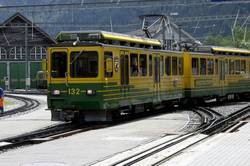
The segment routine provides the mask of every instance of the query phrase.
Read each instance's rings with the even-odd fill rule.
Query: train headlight
[[[92,96],[96,94],[96,91],[94,90],[87,90],[86,93],[87,95]]]
[[[52,95],[60,95],[60,90],[53,90],[52,93]]]

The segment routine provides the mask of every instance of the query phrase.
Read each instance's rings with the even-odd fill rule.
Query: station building
[[[19,13],[16,13],[1,24],[0,25],[0,86],[4,89],[15,89],[36,88],[36,76],[37,72],[42,70],[42,63],[43,59],[46,60],[47,52],[47,47],[55,43],[55,40],[52,38],[45,32],[37,26],[35,25],[28,19]]]

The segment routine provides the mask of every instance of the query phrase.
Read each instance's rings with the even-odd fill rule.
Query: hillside
[[[160,14],[171,15],[171,20],[177,24],[182,26],[182,28],[190,33],[198,39],[204,39],[206,36],[216,34],[226,35],[230,34],[230,30],[236,18],[237,13],[240,13],[236,23],[242,24],[246,19],[250,13],[250,1],[237,1],[213,2],[209,0],[205,0],[201,1],[197,0],[73,0],[69,1],[63,0],[21,0],[17,1],[11,0],[1,0],[0,5],[0,20],[3,21],[16,12],[19,12],[34,22],[50,34],[53,35],[62,30],[100,29],[107,30],[111,30],[111,21],[114,32],[126,32],[141,28],[141,21],[138,16],[146,14]]]

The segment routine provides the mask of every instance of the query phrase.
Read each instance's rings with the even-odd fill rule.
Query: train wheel
[[[61,117],[61,111],[53,110],[52,108],[51,113],[51,120],[54,121],[61,121],[62,120]]]

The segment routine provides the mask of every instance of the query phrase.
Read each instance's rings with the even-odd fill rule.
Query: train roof
[[[229,53],[236,55],[239,54],[250,55],[250,50],[238,48],[224,47],[212,46],[211,49],[213,52],[218,52],[216,53],[220,52]]]
[[[250,56],[250,50],[238,48],[228,47],[212,46],[200,46],[202,47],[198,47],[193,51],[198,52],[209,53],[223,55],[235,55]]]
[[[140,37],[132,35],[129,35],[111,32],[103,31],[62,31],[56,36],[56,40],[59,42],[74,42],[78,40],[81,41],[96,41],[101,42],[105,41],[114,42],[121,42],[145,45],[156,46],[160,47],[161,46],[161,42],[160,41],[156,39],[152,39]]]

